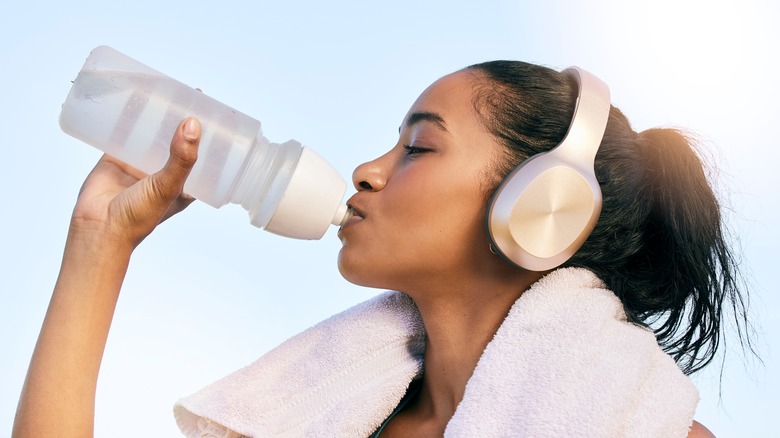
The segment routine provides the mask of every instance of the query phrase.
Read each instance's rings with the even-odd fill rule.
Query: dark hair
[[[596,157],[595,171],[602,189],[603,203],[602,212],[595,229],[580,249],[564,266],[587,267],[606,283],[621,300],[630,321],[653,329],[662,348],[674,358],[685,373],[694,373],[712,361],[721,339],[724,301],[731,302],[741,342],[751,344],[743,329],[747,326],[747,312],[735,258],[725,238],[720,207],[690,136],[674,129],[652,129],[639,133],[635,132],[621,111],[612,106],[604,138]],[[564,138],[570,123],[578,90],[574,78],[545,67],[514,61],[493,61],[467,67],[475,76],[474,106],[483,124],[505,147],[506,156],[498,163],[497,178],[490,191],[494,191],[501,179],[527,157],[551,149]]]

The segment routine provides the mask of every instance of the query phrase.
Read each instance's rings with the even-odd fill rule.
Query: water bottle
[[[202,127],[199,157],[184,187],[185,192],[217,209],[228,203],[239,204],[248,211],[252,225],[283,236],[305,239],[320,239],[330,224],[340,225],[349,217],[348,209],[342,202],[347,184],[332,166],[312,150],[293,140],[280,144],[271,142],[262,135],[260,122],[107,46],[99,46],[91,52],[64,102],[60,116],[60,125],[64,132],[97,148],[147,173],[153,173],[162,168],[169,155],[170,141],[177,126],[185,117],[194,116],[200,120]]]

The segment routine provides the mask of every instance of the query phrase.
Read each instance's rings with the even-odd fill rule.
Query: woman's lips
[[[358,222],[363,221],[364,217],[363,213],[352,205],[348,205],[348,207],[352,213],[350,218],[341,226],[341,229],[344,229]]]

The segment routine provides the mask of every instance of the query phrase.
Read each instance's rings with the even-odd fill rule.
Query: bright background
[[[764,366],[742,359],[736,341],[729,344],[720,387],[718,363],[694,378],[703,395],[696,418],[720,436],[779,436],[775,425],[779,404],[780,299],[770,281],[778,239],[778,140],[779,102],[780,10],[775,2],[751,0],[737,2],[669,0],[635,3],[627,1],[463,2],[452,1],[332,2],[275,1],[91,1],[43,2],[32,0],[6,5],[0,15],[0,83],[3,89],[0,108],[2,213],[0,221],[0,436],[9,435],[19,391],[56,276],[71,209],[82,181],[101,153],[61,133],[57,121],[59,108],[90,49],[108,44],[262,121],[266,137],[278,142],[294,138],[316,149],[348,177],[355,166],[384,152],[395,143],[399,122],[418,94],[436,78],[470,64],[491,59],[519,59],[561,68],[578,64],[601,76],[611,87],[614,101],[640,130],[662,124],[694,129],[708,143],[719,172],[720,188],[732,206],[728,218],[744,252],[744,268],[753,286],[752,313]],[[291,241],[251,227],[242,208],[230,205],[219,211],[198,203],[157,230],[136,252],[123,290],[103,364],[97,403],[96,436],[178,436],[170,406],[184,395],[249,362],[294,333],[377,292],[348,285],[336,272],[335,257],[340,245],[333,229],[320,242]]]

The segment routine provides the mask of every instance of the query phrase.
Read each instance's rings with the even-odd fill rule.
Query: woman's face
[[[430,282],[456,281],[460,277],[483,269],[485,263],[496,263],[497,257],[490,254],[485,226],[486,192],[491,183],[499,149],[497,141],[481,125],[472,103],[474,76],[469,72],[456,72],[437,81],[421,94],[402,121],[399,140],[391,150],[372,161],[362,164],[354,171],[353,182],[358,191],[349,201],[356,214],[338,233],[343,245],[339,255],[339,268],[345,279],[360,285],[406,291]]]

